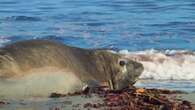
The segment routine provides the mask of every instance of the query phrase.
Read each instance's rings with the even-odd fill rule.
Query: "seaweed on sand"
[[[121,90],[109,90],[104,88],[106,87],[96,87],[98,88],[93,88],[93,90],[90,90],[89,88],[84,91],[71,94],[59,94],[55,93],[51,94],[51,97],[63,97],[71,95],[90,95],[91,93],[96,94],[100,97],[104,99],[104,102],[102,103],[88,103],[84,104],[84,108],[94,108],[99,109],[118,110],[191,110],[195,109],[192,104],[188,101],[184,100],[178,100],[175,96],[175,94],[183,93],[179,91],[174,91],[158,89],[152,89],[136,88],[134,87],[128,88]]]

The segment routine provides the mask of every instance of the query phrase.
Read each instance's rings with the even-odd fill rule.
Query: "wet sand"
[[[178,97],[184,100],[186,100],[192,102],[194,105],[195,103],[195,93],[189,93],[187,94],[180,94]]]
[[[52,95],[52,98],[38,98],[22,99],[18,100],[18,99],[9,100],[1,99],[0,104],[0,110],[71,110],[69,109],[76,110],[89,110],[87,109],[94,110],[103,110],[107,109],[120,110],[132,109],[139,110],[146,110],[144,109],[153,110],[160,110],[164,109],[169,110],[175,109],[173,110],[194,110],[195,108],[194,103],[195,105],[195,93],[185,94],[181,92],[177,91],[173,91],[157,89],[131,88],[127,89],[118,91],[114,91],[106,90],[106,91],[99,89],[90,94],[83,91],[75,94],[56,94]]]
[[[33,98],[29,99],[11,100],[3,100],[4,104],[0,104],[0,110],[69,110],[73,109],[78,110],[78,109],[83,110],[87,110],[87,108],[84,108],[84,104],[89,103],[102,103],[103,101],[102,99],[95,95],[92,95],[91,97],[80,95],[76,95],[78,96],[68,96],[60,98]]]

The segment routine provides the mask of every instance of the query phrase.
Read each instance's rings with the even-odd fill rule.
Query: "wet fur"
[[[141,73],[143,70],[143,66],[140,64],[130,60],[128,67],[119,67],[118,62],[122,57],[116,54],[102,50],[93,50],[83,49],[75,47],[71,47],[58,42],[51,41],[45,40],[30,40],[28,41],[23,41],[8,45],[0,49],[0,95],[26,95],[31,95],[29,96],[38,95],[42,95],[47,94],[47,95],[51,92],[61,92],[65,93],[70,92],[81,90],[84,85],[94,85],[99,83],[97,82],[107,82],[108,80],[112,80],[114,84],[115,88],[120,88],[124,86],[127,86],[130,80],[134,81]],[[5,91],[13,91],[19,91],[15,93],[10,92]]]

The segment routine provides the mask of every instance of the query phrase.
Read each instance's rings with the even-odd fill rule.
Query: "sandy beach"
[[[85,94],[81,93],[65,95],[63,94],[56,94],[51,97],[53,98],[40,98],[16,99],[8,100],[2,99],[0,102],[0,110],[71,110],[69,109],[76,110],[106,110],[104,109],[123,110],[129,109],[142,110],[148,109],[151,110],[173,110],[171,109],[178,110],[194,110],[195,108],[195,94],[193,93],[185,94],[175,91],[152,89],[148,89],[139,88],[135,89],[135,91],[131,89],[123,91],[108,91],[110,92],[95,91],[98,93],[89,94]],[[141,102],[143,104],[138,104]]]

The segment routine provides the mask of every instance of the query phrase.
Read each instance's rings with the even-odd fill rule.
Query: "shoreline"
[[[158,89],[133,88],[127,88],[129,89],[115,91],[105,90],[101,88],[97,88],[91,93],[88,92],[90,91],[84,91],[71,94],[62,94],[54,93],[50,96],[53,98],[42,98],[44,99],[39,98],[20,100],[10,100],[0,101],[0,110],[12,110],[14,109],[19,110],[17,109],[24,110],[22,109],[29,110],[54,110],[75,109],[80,109],[84,110],[93,109],[113,109],[113,110],[134,109],[138,110],[151,109],[158,110],[167,109],[184,110],[182,109],[189,110],[194,110],[195,108],[195,93],[184,93],[179,91],[175,91]]]

